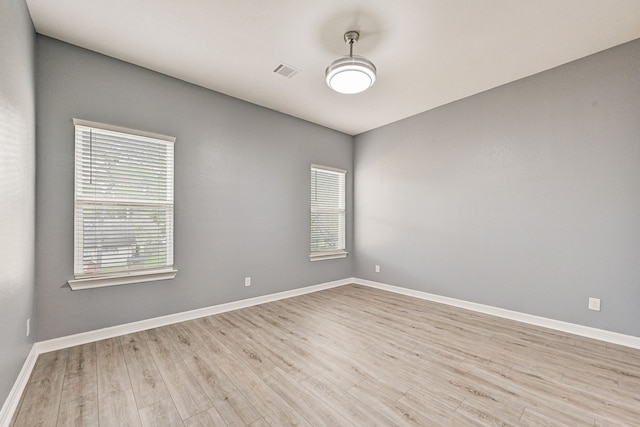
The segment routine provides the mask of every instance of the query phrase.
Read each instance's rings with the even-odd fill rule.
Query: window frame
[[[310,194],[309,198],[310,204],[310,228],[309,226],[310,238],[309,242],[310,253],[309,257],[310,261],[316,261],[334,259],[345,258],[348,254],[346,245],[347,241],[346,236],[346,187],[347,170],[338,168],[314,164],[310,164],[310,187],[312,186],[314,181],[313,174],[315,169],[331,173],[342,174],[343,181],[342,196],[342,203],[343,208],[332,208],[314,209],[312,201],[313,196],[313,192],[310,188]],[[341,213],[342,215],[343,226],[339,231],[342,235],[337,239],[342,242],[342,248],[337,249],[318,251],[312,250],[312,237],[313,233],[311,219],[314,212],[328,212],[326,211]]]
[[[175,168],[174,145],[176,138],[169,136],[138,130],[73,118],[75,147],[74,162],[74,279],[68,281],[69,286],[74,290],[103,287],[162,280],[173,279],[178,272],[174,267],[174,243],[175,231],[174,208],[174,198],[173,193],[175,186],[174,172]],[[78,185],[83,176],[78,176],[78,169],[81,164],[82,160],[78,158],[78,150],[77,145],[82,142],[77,133],[78,126],[108,133],[115,132],[123,134],[130,138],[151,144],[165,144],[171,147],[171,164],[168,176],[171,180],[171,191],[170,201],[150,201],[145,204],[150,207],[157,206],[164,206],[170,214],[171,220],[170,238],[171,242],[167,244],[167,256],[170,262],[163,266],[141,270],[131,269],[118,271],[111,274],[103,273],[93,275],[79,272],[78,267],[81,263],[77,257],[84,257],[84,251],[79,239],[78,230],[82,230],[82,215],[78,215],[78,207],[87,206],[87,200],[80,200]],[[133,200],[125,201],[116,198],[108,201],[100,200],[99,205],[108,207],[125,206],[135,208],[140,206],[139,202]]]

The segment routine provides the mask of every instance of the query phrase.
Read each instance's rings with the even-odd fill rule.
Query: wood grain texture
[[[96,343],[90,343],[70,348],[67,362],[63,388],[57,423],[58,426],[84,426],[97,425],[99,417],[98,412],[98,392]]]
[[[141,334],[131,334],[120,337],[124,357],[138,408],[141,409],[153,404],[164,400],[170,397],[169,393],[159,372],[146,343]]]
[[[227,425],[218,412],[213,408],[195,415],[184,421],[184,427],[202,427],[221,426],[225,426]]]
[[[57,420],[66,369],[69,350],[65,349],[40,355],[35,365],[29,382],[26,387],[12,425],[16,427],[29,427],[54,425]]]
[[[113,393],[125,391],[131,389],[131,384],[121,347],[119,338],[112,338],[96,342],[98,391],[98,398],[101,399],[108,396]]]
[[[140,333],[145,339],[169,392],[182,419],[186,419],[211,407],[212,403],[193,376],[175,347],[172,343],[172,336],[171,329],[154,329],[146,331]]]
[[[143,427],[179,427],[183,426],[182,420],[176,408],[172,399],[166,399],[140,409],[139,414],[140,412],[141,423]]]
[[[133,391],[130,389],[125,391],[114,391],[103,397],[99,401],[99,423],[100,427],[137,427],[141,426],[140,417],[137,409]]]
[[[14,418],[14,426],[146,425],[199,426],[395,426],[453,425],[558,426],[640,425],[640,351],[362,286],[349,285],[40,355]]]

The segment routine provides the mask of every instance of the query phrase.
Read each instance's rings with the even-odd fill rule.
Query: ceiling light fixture
[[[327,85],[332,89],[337,92],[345,94],[353,94],[361,92],[367,89],[373,85],[376,79],[376,68],[372,62],[362,56],[353,56],[353,46],[359,39],[359,32],[355,31],[349,31],[344,34],[344,40],[349,46],[349,55],[336,60],[328,66],[325,72],[325,77]]]

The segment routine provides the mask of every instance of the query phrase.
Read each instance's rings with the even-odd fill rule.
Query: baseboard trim
[[[34,344],[10,393],[0,411],[0,427],[8,427],[13,417],[37,359],[40,354],[123,335],[217,314],[302,295],[349,284],[353,283],[353,279],[349,278],[291,290],[207,307],[110,327],[38,342]]]
[[[461,308],[542,327],[616,344],[637,349],[640,349],[640,337],[632,336],[595,328],[547,318],[476,303],[438,295],[373,281],[356,278],[352,278],[351,283],[357,284],[431,301]]]
[[[495,307],[397,286],[358,278],[353,277],[272,294],[236,301],[144,320],[39,342],[35,342],[25,365],[34,352],[36,359],[39,354],[149,329],[216,314],[222,313],[311,293],[353,283],[466,309],[538,326],[544,327],[633,348],[640,349],[640,337],[632,336],[595,328]]]
[[[321,284],[241,300],[168,315],[101,329],[43,341],[34,344],[39,354],[88,343],[163,326],[217,314],[302,295],[353,283],[353,279],[343,279]]]
[[[8,427],[19,404],[22,395],[26,387],[39,354],[34,344],[31,349],[15,382],[11,390],[0,411],[0,426],[4,427]]]
[[[101,329],[39,342],[33,345],[16,381],[0,411],[0,427],[8,427],[13,417],[37,359],[40,354],[127,334],[244,308],[350,284],[356,284],[457,307],[555,330],[634,348],[640,349],[640,337],[631,336],[585,326],[532,315],[443,296],[373,281],[353,277],[282,292],[212,306]]]

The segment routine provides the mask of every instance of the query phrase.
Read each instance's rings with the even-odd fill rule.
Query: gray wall
[[[640,41],[635,41],[539,74],[355,137],[355,276],[456,298],[628,334],[640,337]],[[602,298],[602,312],[587,310],[588,296]],[[381,273],[374,273],[374,264],[381,264]]]
[[[37,337],[39,341],[128,322],[301,287],[349,277],[353,271],[351,259],[309,262],[309,165],[315,163],[348,169],[348,209],[352,212],[352,137],[315,125],[45,37],[37,36],[37,239],[36,293]],[[174,280],[79,291],[71,291],[64,283],[73,276],[73,195],[74,137],[72,121],[74,117],[175,136],[175,263],[179,273]],[[348,217],[348,250],[352,247],[352,219]],[[252,287],[244,287],[244,276],[252,276]]]
[[[640,196],[639,187],[639,42],[631,43],[356,137],[354,169],[351,137],[38,35],[36,80],[38,89],[36,293],[37,339],[41,340],[348,277],[352,275],[468,300],[640,336],[636,302],[640,300]],[[180,271],[176,280],[72,292],[64,283],[72,277],[73,219],[73,116],[176,136],[176,265]],[[348,169],[348,189],[356,169],[357,206],[351,205],[353,190],[348,193],[348,210],[356,215],[348,220],[348,249],[358,257],[312,263],[308,261],[308,167],[311,162]],[[586,309],[587,296],[602,297],[603,311],[597,314]],[[245,289],[243,277],[252,275],[254,286]],[[357,246],[353,247],[352,225],[357,226]],[[373,264],[382,264],[382,273],[373,274]]]
[[[35,144],[34,45],[35,33],[24,1],[0,0],[0,260],[2,264],[0,271],[0,404],[4,402],[19,373],[33,341],[33,336],[26,338],[26,322],[32,315],[34,285],[35,177]]]

